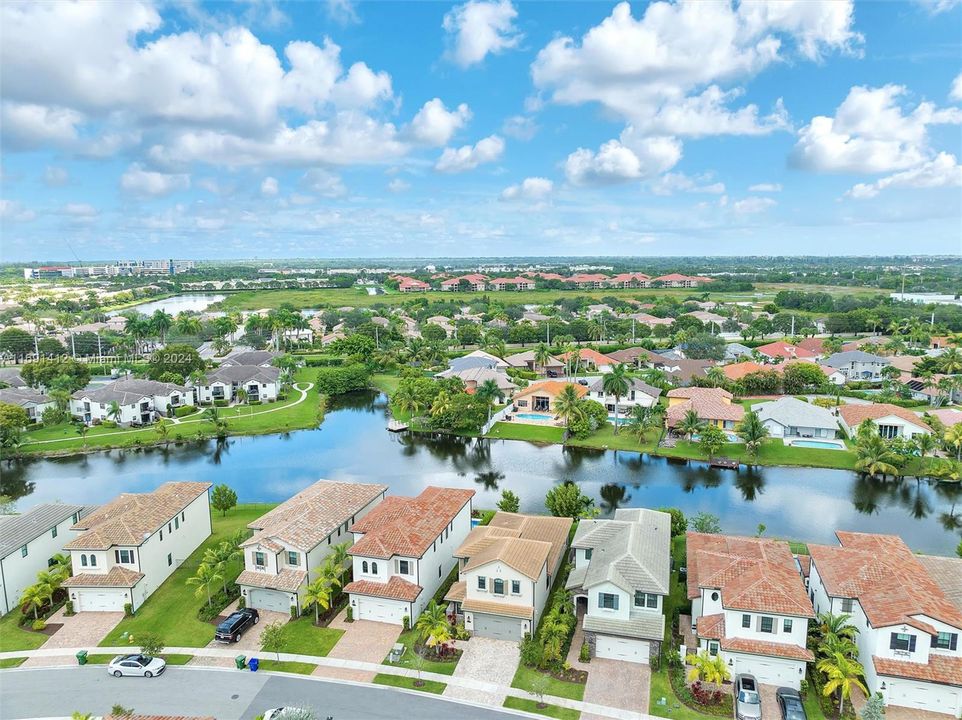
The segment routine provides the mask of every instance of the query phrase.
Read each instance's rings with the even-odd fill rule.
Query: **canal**
[[[158,449],[117,450],[80,456],[3,463],[0,491],[18,498],[18,509],[53,500],[82,503],[101,503],[124,491],[147,491],[168,480],[201,480],[232,485],[242,502],[278,502],[320,478],[387,483],[395,494],[414,495],[429,484],[475,488],[475,507],[493,507],[502,489],[510,489],[520,496],[523,510],[544,512],[543,496],[556,482],[576,480],[607,515],[617,507],[679,507],[688,515],[703,511],[719,515],[724,532],[753,535],[761,522],[767,535],[831,544],[835,529],[899,534],[913,550],[950,555],[958,543],[962,520],[962,487],[913,479],[881,481],[838,470],[776,467],[725,470],[622,451],[597,451],[511,441],[391,434],[386,431],[387,403],[384,395],[369,391],[335,399],[320,428],[277,435],[233,438]]]

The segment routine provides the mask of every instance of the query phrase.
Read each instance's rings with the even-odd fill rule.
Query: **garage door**
[[[358,611],[357,618],[361,620],[367,620],[395,624],[402,624],[402,618],[408,611],[408,604],[400,604],[382,600],[376,598],[358,597]]]
[[[290,596],[286,593],[261,589],[253,589],[249,591],[248,600],[248,606],[257,609],[270,610],[285,613],[290,612]]]
[[[474,635],[503,640],[520,641],[523,636],[521,619],[488,614],[475,613],[473,619]]]
[[[596,657],[646,664],[649,662],[649,642],[644,640],[630,639],[598,635],[596,639]]]
[[[941,687],[923,683],[914,683],[907,681],[886,679],[889,684],[888,700],[889,704],[915,709],[947,714],[956,718],[962,702],[962,690],[950,687]]]
[[[104,611],[108,611],[112,612],[124,610],[124,602],[123,595],[118,592],[81,592],[79,595],[79,610],[87,612]]]
[[[747,658],[736,656],[735,669],[735,674],[746,673],[754,675],[759,683],[780,686],[787,686],[798,690],[801,676],[796,665],[772,659]]]

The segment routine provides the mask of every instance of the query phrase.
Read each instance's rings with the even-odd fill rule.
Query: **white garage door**
[[[474,634],[478,636],[504,640],[519,641],[523,638],[522,623],[520,619],[481,613],[475,613],[473,619]]]
[[[596,657],[646,664],[649,662],[649,642],[644,640],[630,639],[598,635],[596,639]]]
[[[358,596],[358,605],[357,619],[396,624],[402,624],[402,618],[408,611],[408,605],[374,598]]]
[[[250,589],[248,596],[248,606],[252,608],[275,611],[285,613],[290,612],[290,596],[286,593],[262,589]]]
[[[947,714],[953,717],[957,717],[962,703],[962,691],[957,688],[940,686],[922,683],[914,683],[909,681],[885,679],[889,683],[888,704],[915,709]]]
[[[79,611],[91,612],[100,611],[124,611],[124,600],[122,592],[112,591],[82,591],[78,593],[79,605]]]
[[[747,673],[755,676],[758,682],[762,684],[791,687],[795,689],[799,688],[801,675],[795,663],[785,662],[770,658],[748,658],[741,656],[736,656],[735,667],[735,674]]]

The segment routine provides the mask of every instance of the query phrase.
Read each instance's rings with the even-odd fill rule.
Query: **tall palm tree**
[[[210,587],[212,584],[222,580],[221,576],[214,567],[203,562],[197,569],[196,574],[186,580],[186,584],[196,586],[195,597],[201,597],[206,593],[208,607],[212,605],[212,600],[210,592]]]
[[[917,435],[912,440],[914,446],[919,453],[920,457],[924,459],[926,455],[934,450],[936,446],[936,439],[930,434],[926,433]]]
[[[338,586],[342,586],[344,574],[346,571],[346,565],[349,557],[348,552],[349,543],[342,543],[337,545],[333,546],[330,556],[330,562],[333,567],[337,568],[337,574]]]
[[[491,404],[501,395],[496,380],[489,379],[484,381],[475,388],[475,396],[486,403],[488,411],[488,419],[490,422],[491,416]]]
[[[438,393],[433,402],[430,411],[431,417],[438,417],[443,415],[449,411],[451,407],[451,395],[446,391],[443,390]]]
[[[723,387],[727,379],[721,367],[713,366],[706,371],[706,378],[712,388]]]
[[[425,646],[435,648],[440,655],[440,647],[452,637],[450,621],[449,623],[444,607],[432,600],[418,618],[415,624],[415,628],[419,639]]]
[[[572,422],[582,416],[582,410],[579,396],[574,384],[569,383],[564,386],[555,399],[555,412],[561,418],[570,426]]]
[[[855,469],[874,477],[890,475],[896,475],[898,471],[898,465],[901,461],[900,457],[891,451],[883,439],[879,435],[875,434],[870,436],[859,438],[856,444],[856,456]]]
[[[944,440],[947,446],[955,449],[957,461],[962,460],[962,423],[957,423],[946,430],[944,434]]]
[[[615,416],[614,434],[618,434],[619,430],[619,406],[621,397],[625,396],[629,392],[631,385],[631,379],[627,366],[620,362],[612,368],[610,372],[604,375],[602,379],[602,388],[605,394],[614,396],[615,400],[614,407]]]
[[[166,334],[173,325],[173,317],[163,309],[159,309],[154,312],[149,321],[151,328],[155,334],[159,335],[162,343],[166,343]]]
[[[738,435],[744,440],[746,448],[749,454],[753,459],[757,457],[757,453],[763,441],[769,434],[768,428],[764,426],[757,413],[753,411],[749,411],[744,414],[743,420],[739,424],[737,430]]]
[[[200,321],[196,316],[182,312],[178,314],[174,323],[174,328],[180,333],[184,335],[199,335],[202,330],[202,325]]]
[[[699,417],[697,413],[694,409],[689,409],[684,415],[676,428],[678,431],[682,432],[686,439],[690,441],[694,434],[700,433],[706,424]]]
[[[840,653],[835,653],[834,655],[820,659],[816,664],[816,668],[826,676],[826,682],[823,688],[823,694],[828,697],[835,692],[839,692],[840,701],[839,714],[844,717],[844,700],[849,698],[853,689],[858,688],[868,696],[868,691],[862,679],[864,675],[864,669],[859,662]]]
[[[552,359],[550,348],[543,342],[537,345],[534,351],[534,358],[536,367],[540,366],[541,373],[544,373],[548,362]]]
[[[46,588],[38,584],[34,584],[27,587],[24,591],[19,603],[22,608],[32,609],[35,620],[39,619],[39,609],[45,605],[49,597],[46,591]]]
[[[326,611],[330,609],[333,594],[333,590],[328,578],[324,576],[320,576],[306,586],[303,607],[305,610],[313,604],[315,611],[315,625],[319,624],[319,613],[322,608]]]
[[[64,580],[68,578],[72,575],[72,562],[69,555],[62,553],[57,553],[51,557],[49,569],[53,572],[58,573]]]
[[[815,628],[821,636],[833,635],[850,639],[854,641],[859,632],[858,628],[850,623],[852,616],[848,614],[834,614],[830,612],[823,612],[818,614]]]

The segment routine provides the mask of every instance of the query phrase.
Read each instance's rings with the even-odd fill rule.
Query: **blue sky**
[[[578,255],[893,254],[962,253],[962,4],[959,0],[853,3],[837,0],[668,3],[439,2],[199,3],[4,3],[0,8],[0,86],[2,90],[2,258],[6,261],[177,257],[211,259],[260,257]]]

